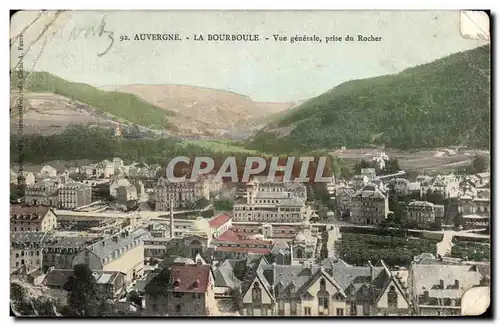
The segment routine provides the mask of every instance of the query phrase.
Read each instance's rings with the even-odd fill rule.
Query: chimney
[[[444,289],[444,280],[441,279],[440,282],[440,289]]]
[[[454,283],[454,287],[455,289],[459,289],[459,280],[455,279]]]
[[[174,200],[171,200],[170,203],[170,238],[174,238],[174,207],[173,209],[174,204]]]
[[[368,263],[370,267],[370,273],[371,281],[373,282],[375,278],[374,266],[372,264],[370,260],[368,260]]]
[[[113,241],[117,243],[118,241],[118,236],[113,236]]]
[[[105,241],[102,241],[101,243],[104,248],[105,246]]]

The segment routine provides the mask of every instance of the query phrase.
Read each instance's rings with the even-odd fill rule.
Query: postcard
[[[290,317],[303,318],[468,316],[490,314],[491,217],[491,56],[489,12],[483,11],[353,11],[289,10],[137,11],[23,10],[11,13],[10,34],[10,302],[12,317],[228,317],[241,318]]]

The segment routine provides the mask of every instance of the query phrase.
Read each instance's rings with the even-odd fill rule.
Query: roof
[[[413,264],[412,267],[414,295],[419,296],[426,290],[430,290],[442,280],[444,281],[444,286],[445,290],[448,285],[454,284],[455,280],[458,280],[460,288],[462,294],[472,287],[480,284],[481,274],[475,271],[471,271],[471,265],[459,265],[437,264],[428,265],[422,264]]]
[[[353,198],[372,198],[385,199],[386,197],[377,187],[373,186],[372,185],[371,188],[367,188],[365,185],[365,187],[357,191],[353,196]],[[370,187],[370,186],[369,184],[368,187]]]
[[[244,253],[252,253],[263,254],[265,255],[270,254],[270,250],[266,248],[258,248],[238,247],[226,247],[216,246],[218,247],[214,250],[217,252],[223,252]]]
[[[206,292],[209,283],[211,268],[209,265],[174,265],[171,269],[171,281],[172,289],[176,292],[191,292],[202,293]]]
[[[87,248],[92,252],[98,257],[102,259],[112,253],[116,250],[124,248],[127,245],[133,242],[137,239],[142,239],[148,237],[150,234],[148,230],[142,229],[138,229],[134,231],[129,233],[122,232],[109,237],[92,245]]]
[[[43,246],[49,248],[83,248],[97,241],[98,236],[94,235],[83,236],[79,235],[75,236],[76,235],[67,235],[62,232],[61,233],[57,232],[58,233],[48,233],[46,237],[43,240]]]
[[[233,268],[235,263],[230,260],[225,260],[219,267],[215,269],[214,274],[214,280],[215,286],[220,287],[228,287],[234,289],[241,285],[241,281],[235,276]]]
[[[216,216],[209,220],[209,224],[210,228],[217,228],[223,225],[229,221],[229,220],[233,217],[228,214],[223,214]]]
[[[53,269],[48,272],[43,282],[46,286],[51,287],[55,287],[62,288],[69,278],[69,277],[73,275],[73,270],[71,269]]]
[[[47,234],[47,232],[40,232],[42,231],[35,232],[31,232],[13,231],[15,232],[10,232],[10,239],[11,243],[34,243],[39,242],[41,243],[44,238]]]
[[[274,242],[271,240],[247,239],[242,238],[238,236],[238,234],[231,230],[226,230],[226,231],[219,236],[219,237],[214,240],[215,243],[229,243],[245,245],[262,245],[271,246]]]
[[[14,205],[10,205],[10,220],[42,220],[48,213],[51,207],[43,206],[30,206]]]

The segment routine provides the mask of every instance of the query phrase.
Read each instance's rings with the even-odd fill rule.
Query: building
[[[56,215],[52,209],[46,206],[33,206],[11,205],[10,208],[10,231],[37,232],[45,232],[57,228],[57,219]]]
[[[362,168],[360,172],[361,175],[364,175],[368,177],[368,181],[370,181],[376,178],[376,169],[374,168]]]
[[[365,175],[355,175],[352,179],[353,188],[356,190],[360,189],[367,185],[369,182],[369,180],[367,176]]]
[[[368,266],[364,267],[357,267],[351,266],[340,260],[327,259],[321,263],[308,266],[296,265],[280,265],[267,263],[266,259],[262,257],[255,267],[248,269],[241,291],[241,314],[247,316],[336,316],[369,315],[409,315],[409,306],[405,287],[401,283],[385,266],[379,267]]]
[[[13,184],[19,184],[19,180],[22,178],[23,178],[25,186],[32,185],[35,183],[35,177],[33,173],[24,171],[22,173],[22,177],[12,170],[10,170],[10,183]]]
[[[351,221],[358,224],[370,225],[375,224],[379,224],[386,220],[389,213],[388,197],[380,191],[380,189],[374,185],[369,184],[356,192],[352,197],[351,204]]]
[[[420,182],[416,181],[415,182],[411,182],[404,178],[397,178],[391,181],[391,185],[395,195],[398,196],[403,196],[416,195],[420,196],[421,194],[421,186]]]
[[[337,216],[345,218],[349,218],[350,217],[350,213],[352,197],[355,193],[354,189],[350,188],[342,188],[338,194],[336,196],[336,212]]]
[[[459,181],[458,177],[452,174],[442,176],[439,175],[435,177],[433,182],[429,190],[436,192],[440,194],[446,198],[454,198],[458,197],[460,188],[459,185]]]
[[[125,288],[126,284],[125,279],[125,274],[117,271],[94,271],[92,274],[96,281],[96,287],[98,296],[102,298],[112,299],[119,299],[121,295],[125,293]],[[52,289],[56,289],[63,290],[65,284],[68,280],[74,274],[73,269],[50,269],[48,272],[43,282],[44,285]]]
[[[73,234],[69,232],[49,232],[44,238],[41,244],[43,255],[43,266],[45,270],[50,268],[61,269],[71,269],[73,266],[73,259],[80,251],[99,240],[97,236],[76,234]]]
[[[116,191],[116,200],[121,203],[125,203],[128,201],[132,200],[136,200],[138,199],[138,195],[136,187],[134,185],[131,185],[127,186],[123,186],[119,187]]]
[[[145,187],[143,182],[139,180],[132,180],[131,183],[136,188],[137,192],[137,197],[139,198],[143,195],[145,194]]]
[[[115,171],[115,167],[114,163],[107,160],[102,161],[96,164],[95,165],[92,172],[92,175],[99,178],[108,178],[113,175]]]
[[[119,271],[126,275],[125,279],[127,283],[142,276],[144,269],[144,249],[143,240],[149,237],[149,231],[142,229],[138,229],[131,232],[127,231],[123,231],[107,238],[99,241],[85,248],[74,257],[73,262],[73,266],[80,264],[87,264],[92,271]]]
[[[146,307],[147,315],[154,316],[162,315],[171,316],[209,316],[215,314],[215,299],[214,280],[211,266],[199,263],[186,265],[184,264],[175,265],[165,269],[162,273],[151,280],[146,286]]]
[[[127,179],[123,178],[112,178],[110,181],[110,188],[109,186],[110,194],[111,196],[116,198],[117,196],[117,192],[118,188],[123,187],[128,187],[132,184]]]
[[[59,203],[58,192],[60,185],[59,183],[51,181],[42,181],[31,185],[27,185],[25,189],[25,204],[32,206],[41,205],[54,207],[58,207]]]
[[[420,225],[430,225],[434,224],[438,220],[442,220],[444,217],[444,205],[436,205],[432,203],[424,201],[412,201],[407,205],[406,210],[406,216],[408,220],[416,223]]]
[[[50,166],[46,165],[40,171],[37,176],[37,178],[42,179],[48,178],[52,178],[57,176],[57,170],[54,168]]]
[[[41,267],[43,262],[42,246],[42,242],[47,232],[21,232],[11,232],[10,237],[10,269],[11,273],[23,268],[25,269],[26,273],[30,272]]]
[[[273,222],[301,222],[308,217],[308,211],[306,208],[303,190],[302,186],[295,188],[296,192],[287,187],[287,189],[292,191],[283,191],[284,188],[277,187],[273,188],[263,187],[261,188],[259,183],[252,183],[247,189],[246,198],[235,203],[233,207],[233,222],[262,222],[266,223]],[[267,190],[262,192],[260,189]]]
[[[175,208],[181,208],[202,198],[208,199],[210,196],[210,182],[205,179],[195,182],[183,181],[185,182],[169,182],[167,179],[159,178],[155,191],[156,211],[166,211],[170,209],[170,203],[173,201]]]
[[[476,266],[466,265],[438,264],[428,264],[420,262],[413,262],[409,270],[410,274],[409,277],[411,298],[414,309],[414,313],[419,316],[459,316],[461,313],[461,299],[464,292],[473,287],[480,285],[482,277],[481,273],[477,270]]]
[[[92,189],[90,185],[76,182],[72,182],[70,183],[66,183],[62,185],[58,192],[58,200],[59,208],[66,209],[74,209],[79,207],[88,205],[92,203]]]

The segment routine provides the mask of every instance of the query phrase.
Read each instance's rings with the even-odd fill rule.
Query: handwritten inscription
[[[106,16],[107,15],[103,16],[99,25],[97,26],[87,26],[82,28],[78,27],[74,27],[69,36],[69,40],[75,40],[83,38],[86,39],[90,37],[107,37],[109,39],[109,43],[106,49],[102,52],[96,55],[100,57],[103,56],[109,52],[112,47],[114,43],[114,32],[109,30],[105,30],[106,24]]]

